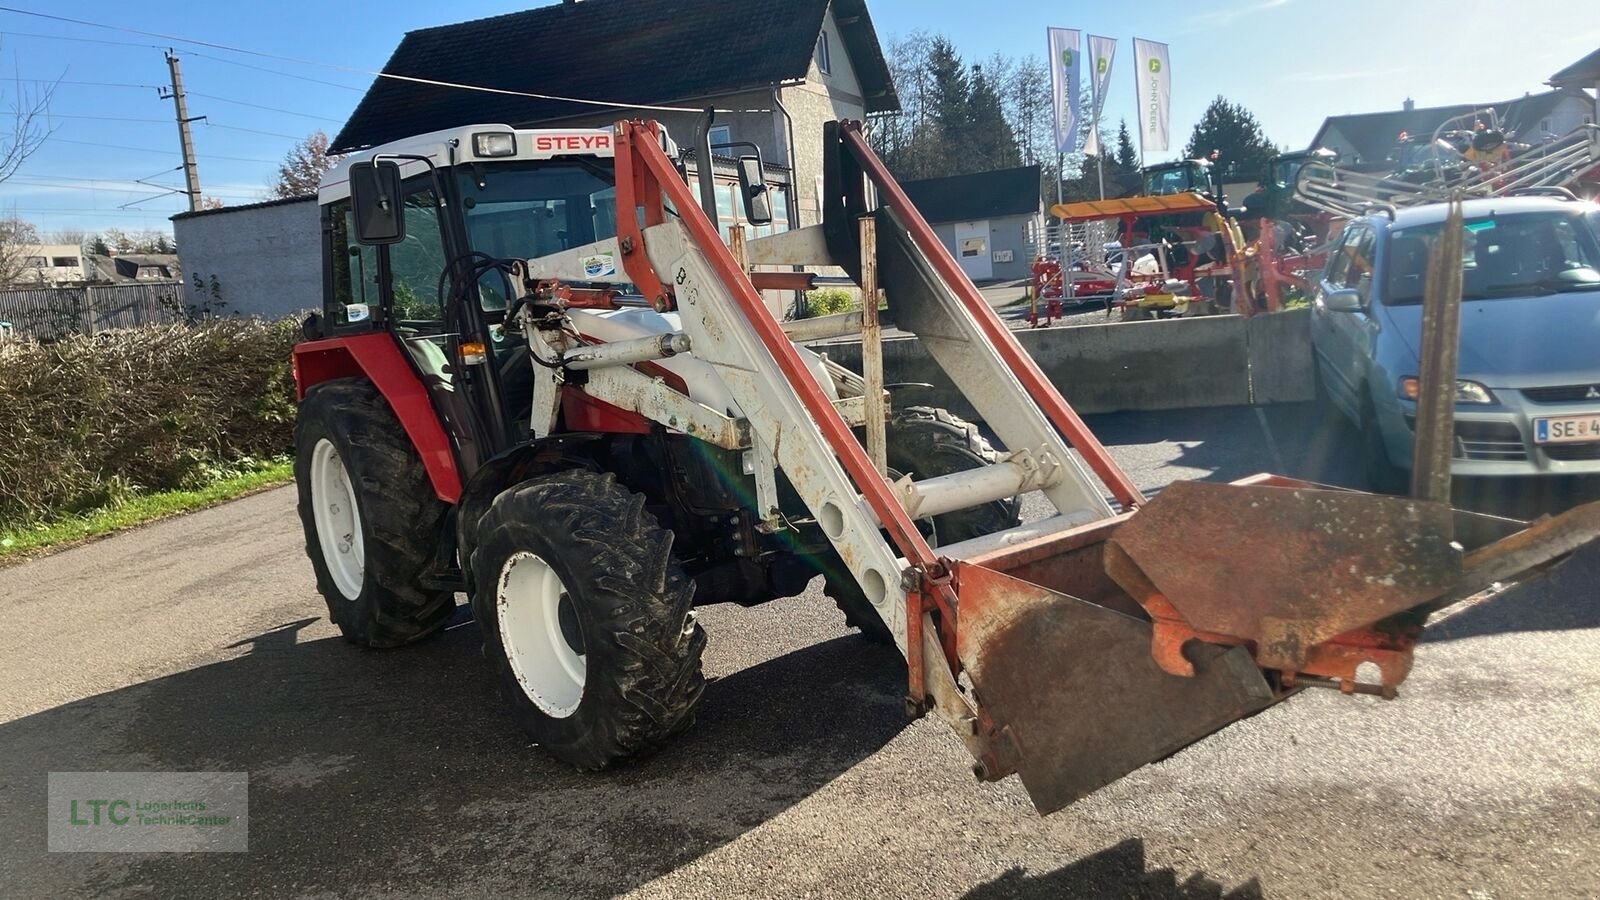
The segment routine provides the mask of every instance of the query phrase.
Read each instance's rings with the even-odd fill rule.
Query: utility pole
[[[190,123],[196,120],[188,117],[179,59],[170,48],[166,53],[172,87],[167,95],[174,101],[186,182],[186,191],[191,212],[200,209],[201,191]]]

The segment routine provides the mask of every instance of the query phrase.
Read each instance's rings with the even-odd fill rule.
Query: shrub
[[[231,471],[291,451],[294,404],[288,359],[299,334],[297,323],[238,319],[110,331],[91,336],[78,335],[48,344],[29,342],[0,344],[0,525],[13,525],[102,506],[137,492],[194,487]]]
[[[806,305],[807,317],[819,317],[843,313],[857,307],[857,300],[852,292],[842,288],[820,288],[806,293],[807,301]]]

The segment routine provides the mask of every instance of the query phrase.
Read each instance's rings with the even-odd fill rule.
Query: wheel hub
[[[558,719],[573,715],[582,699],[586,680],[586,643],[572,598],[551,566],[534,553],[521,552],[511,555],[502,568],[496,598],[500,639],[509,665],[526,696],[545,714]]]
[[[348,474],[336,447],[325,437],[313,449],[309,476],[313,517],[323,560],[334,585],[346,599],[353,601],[360,597],[364,583],[364,545],[359,510]]]

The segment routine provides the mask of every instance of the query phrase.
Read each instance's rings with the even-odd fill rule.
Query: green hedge
[[[294,321],[267,322],[239,319],[114,331],[44,344],[25,342],[0,344],[0,526],[15,526],[113,504],[142,492],[196,487],[291,451],[294,404],[288,359],[300,332]]]

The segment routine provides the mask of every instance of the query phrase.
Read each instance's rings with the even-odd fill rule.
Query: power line
[[[167,124],[171,123],[164,119],[100,116],[95,115],[48,113],[52,118],[121,122]],[[212,128],[216,128],[295,140],[302,140],[305,136],[299,136],[210,122],[207,118],[201,117],[202,124]]]
[[[161,119],[102,116],[98,115],[68,114],[50,112],[45,115],[49,118],[73,119],[103,121],[145,123],[170,124],[169,120]]]
[[[202,123],[208,127],[281,138],[299,141],[304,139],[303,135],[298,136],[280,133],[214,123],[206,119],[202,119]]]
[[[104,45],[129,46],[150,49],[161,49],[158,45],[134,42],[86,38],[73,36],[55,35],[14,31],[7,29],[0,32],[0,36],[8,35],[13,36],[100,44]]]
[[[342,123],[339,119],[263,105],[199,92],[187,91],[188,96],[206,98],[211,100],[239,105],[256,109],[336,123]]]
[[[52,136],[48,139],[53,143],[64,143],[108,149],[157,154],[170,156],[178,154],[173,150],[166,150],[75,140]],[[276,164],[283,161],[260,158],[249,158],[209,154],[204,155],[209,159],[243,162],[265,163]]]
[[[58,85],[107,87],[122,88],[133,88],[155,90],[161,89],[157,85],[111,82],[80,81],[76,80],[53,79],[25,78],[16,80],[32,83]]]
[[[675,112],[701,112],[702,110],[690,107],[676,107],[587,99],[458,83],[370,70],[282,55],[157,32],[153,32],[51,14],[0,6],[0,11],[61,22],[131,34],[291,63],[419,84],[496,94],[612,108]],[[716,110],[720,112],[764,112],[767,110]]]
[[[363,92],[365,88],[338,83],[287,72],[277,69],[265,67],[228,59],[188,49],[187,55],[239,67],[299,80],[358,92]]]
[[[148,187],[132,188],[103,187],[92,185],[73,184],[53,181],[25,180],[23,176],[11,176],[3,184],[30,187],[40,187],[58,189],[139,194],[149,193],[149,187],[183,193],[183,187],[152,183]],[[206,195],[222,199],[252,199],[245,195],[231,194],[215,194],[207,191]],[[85,180],[127,184],[140,183],[132,180],[115,181],[96,179],[83,179]]]

